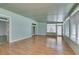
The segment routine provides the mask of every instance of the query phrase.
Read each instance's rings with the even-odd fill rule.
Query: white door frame
[[[11,36],[11,28],[12,30],[11,23],[11,17],[9,16],[5,16],[7,15],[0,14],[1,17],[4,17],[8,19],[7,21],[3,20],[0,21],[4,21],[8,23],[8,27],[7,36],[7,41],[10,42]]]

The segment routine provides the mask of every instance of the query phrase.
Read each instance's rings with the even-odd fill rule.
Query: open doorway
[[[61,23],[59,26],[57,23],[57,36],[62,36],[63,30]]]
[[[0,44],[3,44],[9,42],[9,19],[4,17],[0,16]]]
[[[32,23],[32,36],[34,36],[36,31],[36,24]]]

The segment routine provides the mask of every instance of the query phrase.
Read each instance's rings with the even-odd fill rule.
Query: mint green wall
[[[41,23],[39,21],[37,25],[38,27],[37,35],[46,35],[47,28],[47,24],[45,23]]]
[[[47,26],[46,28],[47,24],[46,23],[42,23],[38,22],[35,21],[30,18],[26,17],[23,16],[10,11],[5,9],[0,8],[0,14],[2,14],[10,17],[10,42],[17,41],[21,39],[31,37],[32,35],[32,23],[38,24],[36,26],[36,35],[46,35],[46,32],[47,28],[46,30]]]
[[[10,37],[11,41],[10,39],[11,43],[12,41],[16,41],[23,38],[27,38],[32,36],[32,23],[36,23],[36,24],[38,23],[30,18],[26,17],[25,17],[15,13],[11,12],[11,11],[0,8],[0,14],[7,15],[5,16],[10,16],[11,17],[10,24],[11,28],[10,29],[11,36],[10,34],[11,38]]]

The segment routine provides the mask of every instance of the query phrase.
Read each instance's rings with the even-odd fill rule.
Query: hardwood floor
[[[63,37],[58,36],[60,37],[43,36],[33,36],[32,38],[21,40],[17,42],[11,43],[6,43],[2,45],[0,45],[0,54],[3,55],[74,55],[75,54],[71,48],[69,46],[62,38]]]

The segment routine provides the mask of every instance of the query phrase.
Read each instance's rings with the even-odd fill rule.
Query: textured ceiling
[[[70,3],[8,3],[4,4],[0,4],[0,8],[1,6],[3,8],[11,11],[22,15],[26,17],[29,17],[37,21],[42,22],[56,22],[54,21],[62,22],[64,17],[68,14],[69,10],[71,9],[74,4]]]

